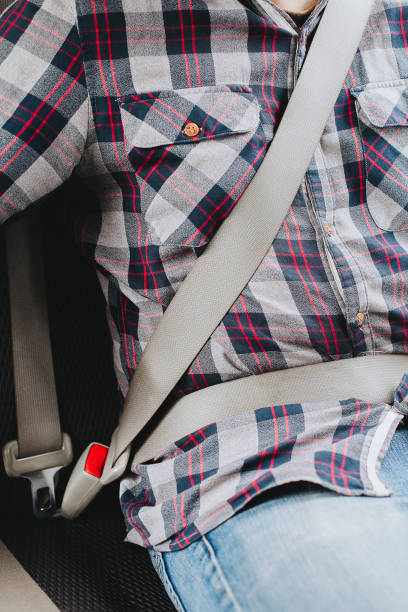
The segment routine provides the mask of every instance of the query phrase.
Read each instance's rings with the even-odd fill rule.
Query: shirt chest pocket
[[[379,228],[388,231],[400,231],[408,229],[408,78],[394,81],[369,84],[362,88],[355,88],[351,90],[356,99],[356,109],[364,154],[366,181],[366,191],[367,205],[374,221]]]
[[[140,211],[149,231],[151,243],[162,245],[181,245],[187,247],[201,247],[207,243],[223,220],[227,216],[262,160],[266,139],[260,120],[260,107],[250,88],[239,85],[222,85],[125,95],[117,99],[120,109],[126,153],[135,171],[139,193]]]

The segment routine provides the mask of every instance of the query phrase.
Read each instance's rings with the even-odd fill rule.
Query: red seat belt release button
[[[108,453],[109,447],[98,443],[93,443],[90,448],[86,460],[84,468],[85,472],[99,479],[102,475]]]

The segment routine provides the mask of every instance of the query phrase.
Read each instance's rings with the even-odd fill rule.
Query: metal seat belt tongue
[[[30,481],[34,515],[39,518],[51,517],[56,512],[55,485],[58,472],[72,461],[72,447],[69,435],[61,432],[52,356],[44,281],[44,272],[40,229],[36,219],[31,215],[11,224],[6,229],[7,261],[8,265],[14,381],[18,439],[7,442],[3,448],[3,461],[6,473],[10,477],[22,477]]]
[[[119,426],[115,430],[109,450],[102,451],[107,457],[99,482],[94,482],[91,493],[86,493],[86,481],[90,482],[85,467],[92,445],[82,455],[71,477],[62,503],[61,514],[69,519],[77,516],[103,485],[120,477],[126,467],[132,442],[137,441],[139,434],[158,410],[253,275],[270,247],[285,217],[296,194],[331,113],[359,44],[373,4],[373,0],[328,0],[298,79],[278,128],[264,159],[251,182],[178,289],[145,347],[130,384]],[[154,440],[156,452],[174,439],[170,422],[164,433],[154,437],[154,430],[147,442]]]

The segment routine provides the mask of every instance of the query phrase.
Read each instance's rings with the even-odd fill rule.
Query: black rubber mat
[[[62,611],[94,612],[138,610],[174,610],[144,548],[124,543],[125,530],[118,497],[118,484],[114,483],[105,489],[81,517],[72,522],[59,519],[36,521],[31,518],[31,500],[27,481],[6,478],[1,465],[0,476],[0,513],[1,537],[22,564]],[[104,301],[93,269],[82,257],[66,227],[64,209],[84,198],[93,198],[80,183],[70,180],[33,214],[40,214],[43,221],[50,325],[53,345],[53,355],[63,430],[71,435],[76,458],[91,440],[107,442],[117,422],[120,406],[120,400],[113,372],[110,338],[105,318]],[[0,231],[0,445],[15,437],[15,426],[6,266],[3,235]],[[61,477],[61,489],[69,474],[69,469]]]
[[[6,525],[7,532],[3,538],[9,548],[34,579],[55,603],[60,610],[88,612],[105,611],[125,612],[133,610],[154,611],[165,611],[174,609],[143,550],[133,545],[123,543],[123,522],[121,518],[100,513],[71,522],[58,519],[38,522],[25,520],[16,524]]]

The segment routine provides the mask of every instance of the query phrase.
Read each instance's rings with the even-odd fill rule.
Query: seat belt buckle
[[[89,504],[96,496],[105,485],[119,478],[124,472],[128,464],[130,453],[130,446],[122,453],[114,463],[112,463],[114,445],[108,446],[93,441],[85,450],[80,457],[76,464],[68,482],[58,515],[68,519],[75,519]]]
[[[68,434],[62,433],[62,445],[60,449],[32,456],[19,458],[18,441],[14,440],[6,443],[3,449],[3,461],[5,470],[7,475],[14,478],[21,477],[30,481],[34,516],[38,518],[47,518],[55,515],[57,509],[55,496],[56,476],[59,471],[71,463],[73,457],[71,440]]]

